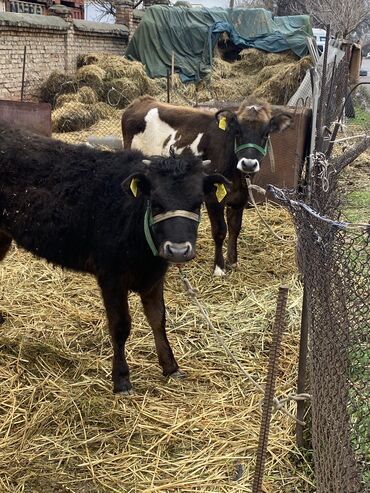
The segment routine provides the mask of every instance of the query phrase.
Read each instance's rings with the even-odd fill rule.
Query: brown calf
[[[232,268],[237,265],[237,239],[241,230],[243,210],[248,202],[248,190],[245,179],[247,175],[251,177],[260,170],[260,163],[267,151],[267,141],[270,133],[284,130],[291,125],[291,115],[283,113],[272,116],[270,105],[253,100],[244,100],[236,112],[226,109],[215,112],[202,109],[175,106],[159,102],[149,96],[143,96],[132,102],[123,113],[122,124],[124,147],[141,150],[146,155],[169,155],[171,147],[177,154],[190,151],[210,162],[204,166],[207,173],[217,172],[222,174],[232,182],[232,191],[220,202],[213,196],[207,198],[206,205],[210,218],[213,238],[215,243],[214,274],[219,276],[225,274],[225,264],[222,248],[228,228],[229,236],[226,265]],[[224,215],[225,205],[227,209],[226,215],[227,227]]]

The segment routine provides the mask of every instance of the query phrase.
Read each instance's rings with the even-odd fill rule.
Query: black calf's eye
[[[164,212],[165,211],[164,207],[163,207],[159,204],[153,204],[153,202],[151,206],[152,214],[159,214]]]

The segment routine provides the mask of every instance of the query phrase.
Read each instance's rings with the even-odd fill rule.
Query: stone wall
[[[37,92],[40,85],[54,70],[69,72],[75,71],[78,54],[83,54],[93,51],[108,52],[114,54],[123,55],[128,41],[128,28],[123,25],[98,23],[78,20],[64,19],[56,16],[26,15],[4,12],[0,16],[0,99],[19,99],[21,92],[22,72],[24,48],[26,45],[26,63],[24,96],[26,100],[37,99]]]

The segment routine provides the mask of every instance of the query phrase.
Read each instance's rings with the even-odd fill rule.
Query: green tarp
[[[280,52],[290,49],[300,57],[308,53],[306,41],[307,36],[312,36],[312,30],[309,16],[302,15],[298,16],[274,17],[271,12],[264,9],[185,8],[181,7],[153,6],[146,11],[126,50],[126,56],[131,59],[140,61],[145,65],[148,75],[153,78],[166,76],[171,64],[172,52],[175,57],[175,68],[184,82],[198,82],[211,72],[213,50],[221,32],[227,32],[231,40],[237,48],[256,48],[270,52]]]

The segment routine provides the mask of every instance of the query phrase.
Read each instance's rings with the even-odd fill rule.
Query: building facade
[[[62,5],[68,9],[72,18],[77,19],[84,19],[84,0],[9,0],[0,0],[0,12],[8,12],[26,14],[30,14],[49,15],[49,8],[55,5]]]

